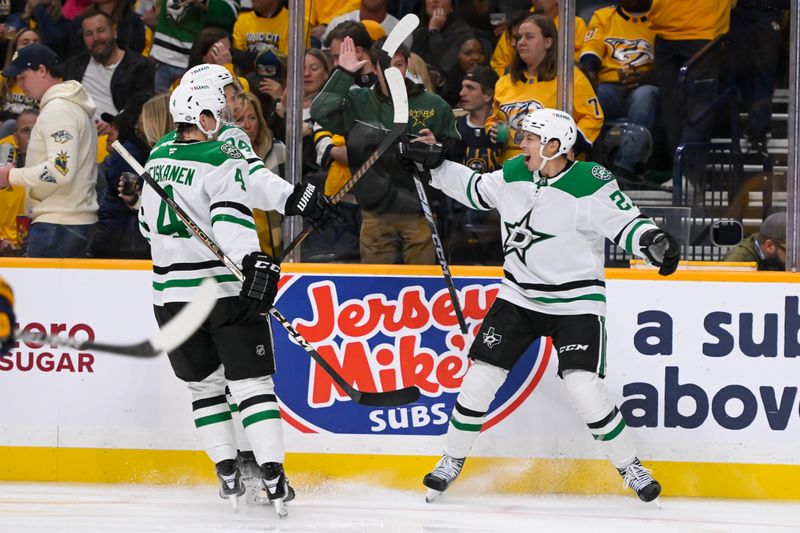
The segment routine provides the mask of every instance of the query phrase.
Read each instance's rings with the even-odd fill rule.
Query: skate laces
[[[432,474],[435,477],[446,480],[450,480],[454,479],[459,475],[464,463],[464,458],[459,459],[453,458],[445,454],[438,462]]]
[[[645,468],[638,460],[623,469],[620,469],[620,473],[623,474],[623,488],[630,487],[638,493],[641,489],[653,483],[655,479],[650,475],[652,470]]]

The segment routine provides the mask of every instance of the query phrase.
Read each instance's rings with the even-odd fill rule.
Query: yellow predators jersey
[[[233,28],[233,47],[238,50],[259,53],[273,47],[285,55],[288,53],[289,14],[287,8],[282,8],[277,14],[271,17],[263,17],[258,15],[253,11],[240,14]]]
[[[314,1],[308,1],[305,3],[306,19],[310,27],[329,24],[333,18],[352,11],[360,9],[360,0],[318,0]]]
[[[634,67],[644,71],[652,70],[654,65],[654,55],[653,51],[654,35],[646,16],[636,16],[626,13],[619,7],[612,6],[596,10],[588,27],[582,55],[590,54],[598,57],[602,63],[599,75],[599,82],[619,82],[618,69],[627,66]]]
[[[507,30],[499,39],[491,59],[490,66],[497,72],[498,76],[503,76],[513,57],[514,52],[508,32]],[[580,57],[587,30],[586,24],[581,17],[575,17],[575,61],[577,62]],[[553,19],[557,29],[558,27],[558,19],[557,17]]]
[[[670,40],[711,40],[728,31],[730,22],[730,11],[732,7],[733,0],[653,0],[653,5],[648,15],[651,24],[651,28],[657,36]]]
[[[532,79],[521,82],[514,82],[510,74],[503,77],[496,83],[493,115],[487,120],[487,129],[497,122],[507,122],[511,129],[508,143],[501,156],[501,162],[521,153],[519,144],[515,142],[515,136],[525,114],[538,108],[557,108],[557,80],[543,81]],[[574,107],[572,115],[581,134],[589,143],[593,143],[598,136],[604,120],[603,113],[596,95],[585,75],[576,67],[574,71]]]

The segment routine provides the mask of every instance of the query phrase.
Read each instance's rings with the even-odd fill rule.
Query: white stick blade
[[[211,279],[207,279],[200,286],[193,300],[183,307],[179,313],[159,330],[149,341],[153,348],[159,350],[167,352],[183,344],[204,322],[217,302],[217,282]]]
[[[400,71],[395,67],[391,67],[384,72],[385,77],[392,99],[394,110],[394,123],[408,123],[408,100],[405,83],[405,79]]]
[[[390,59],[394,56],[399,47],[413,32],[419,26],[419,18],[414,14],[411,13],[404,16],[395,26],[387,37],[381,49],[387,53]]]

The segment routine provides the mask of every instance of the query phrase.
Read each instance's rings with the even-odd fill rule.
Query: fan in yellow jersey
[[[597,95],[607,121],[615,120],[625,122],[614,126],[606,135],[604,142],[607,152],[613,147],[618,148],[609,162],[618,178],[634,179],[643,171],[652,147],[650,132],[655,121],[659,100],[659,90],[655,82],[653,45],[654,37],[646,12],[651,8],[652,0],[619,0],[617,5],[598,9],[591,18],[580,62],[581,66],[593,82],[597,83]]]
[[[490,64],[500,77],[504,75],[510,65],[514,55],[516,36],[512,35],[514,29],[512,25],[507,31],[502,34],[493,53]],[[559,27],[558,16],[558,0],[531,0],[532,6],[530,12],[546,16],[551,17],[557,29]],[[579,61],[581,55],[583,45],[587,31],[587,25],[581,17],[575,17],[574,22],[575,61]]]
[[[497,82],[494,99],[494,111],[487,121],[490,137],[499,144],[506,144],[501,157],[502,162],[518,154],[522,151],[515,137],[522,119],[529,112],[537,109],[556,107],[557,93],[556,67],[557,55],[557,31],[551,18],[540,15],[530,15],[520,26],[516,51],[510,67],[510,71]],[[575,152],[582,152],[592,145],[602,128],[604,117],[599,101],[586,76],[577,67],[574,71],[574,109],[572,114],[580,134],[575,147]]]
[[[0,277],[0,355],[5,354],[14,346],[14,334],[15,318],[13,310],[14,298],[12,290],[2,277]]]
[[[233,28],[233,46],[236,50],[257,54],[273,47],[286,56],[288,50],[289,13],[279,0],[253,0],[253,10],[240,15]]]

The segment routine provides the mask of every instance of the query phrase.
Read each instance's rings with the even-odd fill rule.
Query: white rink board
[[[633,427],[644,460],[790,464],[800,462],[797,380],[800,353],[786,353],[794,345],[783,338],[793,333],[795,345],[800,316],[795,316],[800,285],[790,283],[757,283],[609,280],[608,285],[608,385],[617,399],[634,387],[647,388],[657,395],[648,411],[655,427]],[[25,446],[196,450],[188,390],[173,375],[166,356],[145,360],[94,353],[91,368],[78,373],[79,354],[61,349],[23,349],[25,362],[29,351],[44,361],[46,367],[23,371],[13,366],[8,357],[0,359],[0,402],[15,408],[5,410],[0,425],[0,446]],[[154,333],[149,272],[130,270],[28,269],[12,268],[2,272],[15,289],[19,324],[66,324],[67,329],[90,327],[98,341],[121,343],[141,340]],[[553,357],[539,386],[521,407],[478,439],[474,455],[551,458],[601,458],[601,451],[563,399]],[[441,437],[421,436],[304,434],[285,424],[287,452],[438,455]],[[672,321],[672,349],[669,355],[644,355],[635,341],[638,331],[654,323],[638,325],[642,313],[655,312]],[[708,400],[708,415],[694,419],[693,428],[664,426],[676,423],[676,415],[664,416],[675,404],[685,417],[697,410],[691,398],[676,399],[680,385]],[[766,315],[768,341],[775,337],[776,357],[754,357],[743,354],[739,337],[750,338],[749,320],[753,323],[752,338],[759,344],[764,337]],[[703,343],[717,343],[723,329],[733,338],[732,352],[723,356],[703,355]],[[733,324],[714,329],[723,316],[715,313],[731,313]],[[64,352],[68,354],[59,371],[55,369]],[[642,397],[631,392],[625,400]]]

